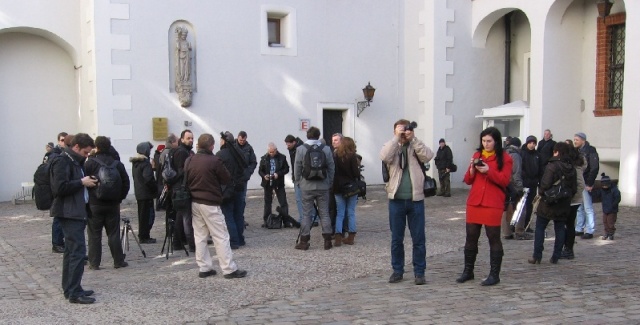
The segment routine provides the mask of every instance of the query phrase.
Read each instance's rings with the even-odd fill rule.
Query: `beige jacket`
[[[418,161],[414,155],[416,153],[421,163],[426,163],[432,159],[434,155],[433,151],[420,140],[414,137],[411,141],[407,151],[410,176],[411,180],[413,201],[419,201],[424,200],[423,183],[424,185],[424,175]],[[400,155],[402,151],[402,146],[400,142],[400,137],[397,135],[382,147],[380,154],[380,159],[386,164],[389,171],[389,181],[386,185],[386,189],[389,199],[393,199],[400,183],[403,171],[400,166]]]
[[[584,169],[587,164],[587,160],[584,156],[582,157],[583,161],[583,165],[579,167],[575,167],[577,175],[576,174],[577,184],[577,191],[571,201],[571,205],[575,205],[582,204],[583,202],[583,191],[585,187],[585,182],[583,174]]]

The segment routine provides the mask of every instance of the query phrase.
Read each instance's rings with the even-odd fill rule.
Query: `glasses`
[[[61,138],[57,141],[62,142],[66,139],[65,138]]]

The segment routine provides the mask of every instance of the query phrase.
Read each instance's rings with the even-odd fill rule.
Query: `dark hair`
[[[182,131],[180,137],[180,139],[184,139],[186,133],[189,132],[187,133],[192,133],[193,135],[193,132],[191,130],[187,129],[186,129]]]
[[[288,143],[295,142],[296,142],[296,138],[292,135],[290,134],[285,137],[284,141]]]
[[[245,138],[247,137],[247,133],[245,131],[241,131],[238,133],[238,137],[241,137]]]
[[[215,142],[214,138],[211,134],[205,133],[198,138],[198,142],[197,144],[199,149],[202,150],[209,150],[209,149]]]
[[[317,127],[313,126],[309,128],[307,132],[307,139],[314,140],[318,140],[320,137],[320,131]]]
[[[72,139],[70,144],[72,148],[76,145],[78,145],[80,149],[87,148],[85,147],[90,147],[94,148],[95,146],[94,140],[87,134],[85,133],[79,133],[72,137]]]
[[[72,134],[69,134],[65,136],[64,142],[66,147],[70,147],[74,137],[76,137]]]
[[[109,138],[104,136],[97,136],[95,140],[95,145],[98,151],[99,152],[104,153],[108,153],[111,146],[111,142]]]
[[[573,160],[571,158],[571,147],[567,143],[560,141],[562,142],[558,142],[554,145],[553,150],[554,152],[558,152],[558,156],[561,160],[568,161],[568,162],[573,164]]]
[[[575,167],[579,167],[583,166],[584,162],[583,157],[578,148],[576,148],[571,140],[568,139],[564,141],[570,149],[568,154],[568,158],[574,166]]]
[[[410,123],[410,121],[405,119],[401,119],[395,122],[393,127],[395,131],[396,126],[399,125],[409,125]]]
[[[477,150],[478,152],[482,153],[483,147],[482,142],[482,138],[487,135],[490,135],[493,139],[495,143],[494,148],[498,166],[498,170],[502,171],[503,165],[503,154],[502,139],[500,131],[494,127],[488,127],[482,131],[479,138],[480,140],[480,144]]]
[[[61,137],[65,137],[69,134],[65,132],[60,132],[57,137],[58,142],[59,141]]]

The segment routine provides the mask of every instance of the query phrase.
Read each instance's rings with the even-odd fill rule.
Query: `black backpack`
[[[95,191],[96,197],[100,200],[115,201],[121,199],[122,181],[118,168],[119,161],[115,160],[110,164],[108,165],[99,159],[95,158],[93,160],[97,162],[100,166],[97,174],[98,182]]]
[[[304,179],[309,180],[323,180],[327,178],[327,169],[328,169],[326,156],[323,150],[324,146],[323,144],[317,145],[313,145],[303,144],[308,149],[304,157],[302,169],[302,175]]]
[[[34,174],[34,185],[32,194],[35,200],[36,206],[38,210],[47,210],[51,208],[54,199],[53,194],[51,187],[51,170],[52,162],[50,158],[46,163],[42,163],[42,164],[38,166]]]
[[[177,172],[172,165],[174,150],[170,150],[168,154],[166,155],[162,168],[162,179],[163,177],[165,183],[171,185],[173,185],[177,180]]]

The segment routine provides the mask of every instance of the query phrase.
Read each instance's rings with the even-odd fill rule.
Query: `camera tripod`
[[[172,235],[174,231],[175,224],[175,220],[170,218],[167,218],[166,227],[166,233],[161,252],[161,256],[163,254],[165,249],[165,245],[167,245],[166,258],[168,261],[169,253],[173,254],[173,245],[174,239]],[[182,246],[185,252],[186,256],[190,256],[189,255],[188,251],[185,246],[181,243],[179,238],[176,238],[177,242]]]
[[[139,241],[132,228],[130,224],[130,222],[129,218],[124,218],[124,217],[120,219],[124,222],[121,232],[121,237],[123,254],[125,250],[129,252],[129,231],[131,234],[141,251],[143,256],[146,258],[146,254],[144,250],[142,248]]]

